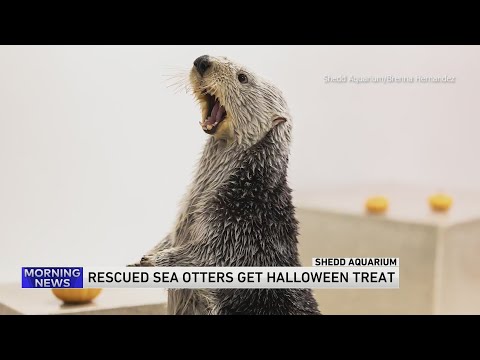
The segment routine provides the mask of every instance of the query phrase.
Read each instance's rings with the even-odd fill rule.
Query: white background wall
[[[14,47],[2,46],[0,50],[0,281],[19,280],[21,266],[50,265],[122,265],[133,261],[169,231],[175,217],[177,204],[185,189],[206,136],[198,127],[199,111],[189,95],[167,87],[166,77],[181,69],[188,70],[196,57],[203,54],[226,55],[248,66],[276,83],[285,93],[294,116],[295,128],[290,169],[290,182],[294,189],[305,190],[332,184],[377,183],[416,183],[437,188],[480,188],[480,47],[444,46],[307,46],[100,46]],[[384,85],[324,84],[324,75],[389,75],[401,76],[430,75],[451,75],[457,78],[456,84],[410,84]]]

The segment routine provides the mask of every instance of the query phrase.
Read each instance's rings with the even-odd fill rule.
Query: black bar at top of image
[[[403,4],[395,9],[379,9],[373,11],[360,4],[354,5],[342,4],[339,9],[329,9],[322,3],[317,8],[293,3],[284,8],[279,4],[272,6],[255,6],[245,3],[233,9],[223,9],[224,3],[207,11],[198,7],[179,3],[177,9],[164,9],[162,4],[162,10],[146,9],[111,9],[103,12],[99,9],[75,9],[62,13],[57,9],[47,16],[32,11],[28,14],[3,12],[3,18],[0,27],[0,44],[45,45],[118,45],[123,44],[164,45],[227,45],[311,45],[315,44],[362,45],[408,45],[412,44],[431,45],[480,44],[480,39],[475,12],[464,9],[461,14],[452,7],[438,4],[427,9],[421,9],[419,3],[412,9]]]

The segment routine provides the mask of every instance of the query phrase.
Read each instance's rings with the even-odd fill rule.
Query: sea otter
[[[291,190],[287,182],[287,172],[292,123],[287,104],[280,90],[272,84],[246,68],[224,57],[214,57],[205,55],[196,59],[190,73],[190,83],[192,91],[201,106],[202,119],[199,125],[209,136],[192,182],[183,201],[174,229],[155,247],[143,257],[136,266],[300,266],[297,244],[298,226],[292,201]],[[168,301],[168,313],[173,314],[320,314],[317,303],[309,289],[170,289]]]

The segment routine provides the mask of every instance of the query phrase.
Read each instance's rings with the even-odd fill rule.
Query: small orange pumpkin
[[[448,210],[451,206],[453,202],[453,199],[449,196],[445,194],[439,193],[433,195],[428,198],[430,206],[433,211],[443,212]]]
[[[385,212],[388,208],[388,200],[386,197],[382,196],[374,196],[376,197],[371,197],[366,200],[365,206],[366,210],[371,213],[381,213]]]
[[[53,294],[62,301],[67,304],[78,304],[87,303],[91,301],[99,295],[102,289],[98,288],[56,288],[52,290]]]

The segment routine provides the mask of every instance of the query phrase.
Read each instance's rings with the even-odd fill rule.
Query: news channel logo
[[[22,267],[22,288],[83,288],[83,267]]]

